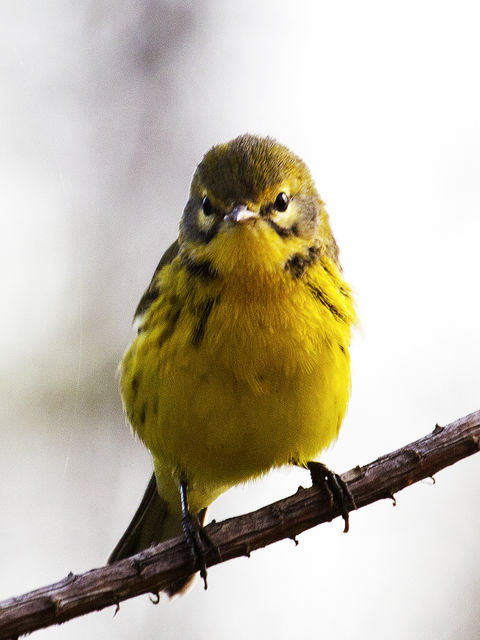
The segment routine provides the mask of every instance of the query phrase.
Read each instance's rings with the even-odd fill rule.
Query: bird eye
[[[289,203],[289,198],[286,193],[282,192],[280,193],[279,193],[275,200],[274,207],[277,211],[282,212],[286,211],[288,207]]]
[[[206,216],[208,216],[212,215],[213,211],[213,207],[210,201],[206,195],[203,199],[202,204],[203,211]]]

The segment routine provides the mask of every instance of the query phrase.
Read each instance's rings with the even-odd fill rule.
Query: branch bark
[[[0,602],[0,639],[12,638],[110,606],[143,593],[157,593],[167,584],[191,573],[194,568],[192,557],[183,538],[175,538],[113,565],[94,569],[79,575],[70,574],[62,580],[29,593]],[[381,499],[392,498],[396,492],[435,473],[480,450],[480,410],[443,427],[436,426],[432,433],[362,467],[358,466],[342,475],[359,508]],[[306,489],[300,488],[295,494],[251,513],[208,525],[208,533],[218,549],[218,553],[211,549],[207,554],[207,565],[212,566],[236,557],[248,555],[253,551],[284,538],[293,538],[306,530],[341,515],[330,500],[328,492],[317,486]]]

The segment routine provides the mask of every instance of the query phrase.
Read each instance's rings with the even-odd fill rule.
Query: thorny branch
[[[163,586],[191,573],[194,568],[191,554],[183,538],[175,538],[113,565],[94,569],[79,575],[70,574],[62,580],[29,593],[0,602],[0,639],[13,638],[109,606],[118,606],[121,601],[145,593],[159,593]],[[432,433],[362,467],[358,466],[342,475],[359,509],[382,498],[392,498],[396,492],[412,484],[435,474],[442,469],[480,450],[480,410],[443,427],[437,426]],[[321,523],[331,520],[339,515],[327,491],[317,487],[301,488],[293,495],[264,507],[254,512],[209,525],[206,530],[219,551],[208,550],[206,555],[207,565],[212,566],[236,557],[248,555],[253,551],[285,538],[295,538],[298,534]]]

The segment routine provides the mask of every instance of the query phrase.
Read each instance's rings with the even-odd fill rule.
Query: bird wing
[[[149,285],[139,302],[134,315],[134,323],[138,322],[148,309],[152,303],[156,300],[160,292],[157,282],[157,276],[161,270],[172,262],[179,252],[179,244],[177,239],[175,242],[170,245],[163,255],[153,275]]]

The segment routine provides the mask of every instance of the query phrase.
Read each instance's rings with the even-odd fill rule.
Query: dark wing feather
[[[108,559],[108,564],[121,560],[137,553],[153,544],[158,543],[161,539],[163,524],[167,516],[168,510],[167,504],[160,496],[157,491],[155,475],[153,473],[142,500],[128,527]]]
[[[164,253],[155,271],[149,286],[143,295],[135,311],[134,320],[143,315],[157,298],[160,292],[156,282],[156,277],[163,267],[171,263],[177,255],[179,251],[179,245],[177,239]]]
[[[164,540],[183,534],[181,514],[170,513],[166,501],[159,495],[154,474],[152,475],[143,498],[128,527],[108,559],[109,564],[125,559]],[[163,589],[171,596],[185,592],[195,575],[191,575],[172,582]],[[206,507],[197,514],[199,522],[203,525],[206,513]]]

